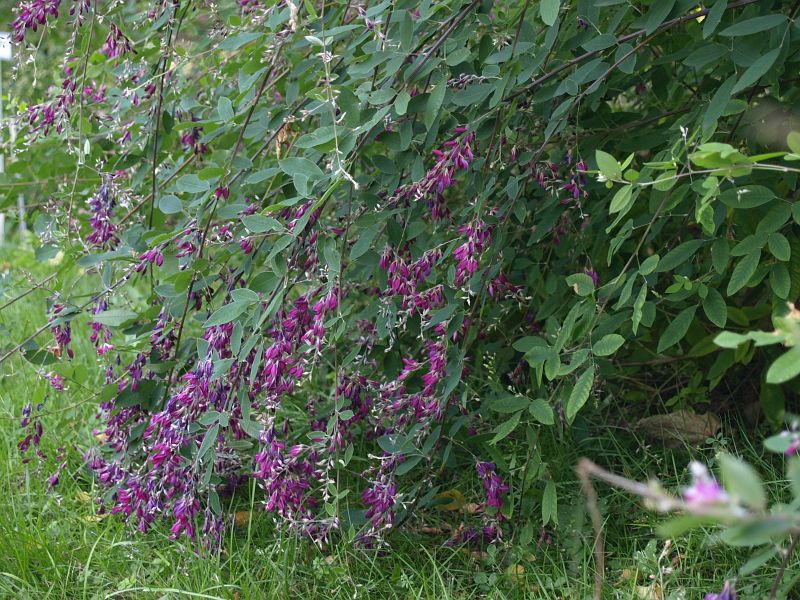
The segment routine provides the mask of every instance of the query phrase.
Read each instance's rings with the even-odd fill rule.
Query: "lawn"
[[[11,598],[227,598],[590,598],[594,578],[593,535],[582,494],[572,471],[581,455],[638,480],[654,475],[674,489],[687,479],[686,465],[691,456],[711,463],[717,450],[732,450],[753,461],[769,483],[777,484],[783,466],[738,435],[746,426],[734,412],[725,417],[721,433],[692,449],[669,450],[641,438],[615,414],[611,401],[578,421],[574,428],[539,441],[549,446],[546,455],[560,457],[550,468],[558,480],[558,523],[540,531],[538,523],[506,522],[504,542],[488,547],[449,543],[458,526],[478,523],[475,506],[482,501],[482,491],[470,472],[448,484],[464,496],[455,510],[425,510],[388,537],[386,547],[365,549],[340,538],[322,549],[275,527],[270,515],[263,510],[261,492],[252,481],[228,501],[227,511],[233,518],[220,551],[209,554],[182,540],[172,541],[166,528],[158,527],[142,536],[116,515],[102,514],[96,501],[99,491],[81,456],[96,441],[93,436],[97,404],[84,376],[67,378],[66,391],[54,391],[32,363],[17,355],[3,363],[0,382],[0,465],[0,596]],[[780,562],[774,552],[764,564],[746,562],[751,556],[714,543],[714,531],[701,531],[668,542],[657,536],[658,517],[644,510],[635,498],[598,484],[607,553],[604,598],[700,598],[734,577],[742,598],[766,597]],[[9,301],[32,288],[31,283],[59,273],[48,285],[71,279],[76,274],[59,272],[58,260],[40,261],[25,247],[5,247],[2,252],[2,310],[0,314],[4,350],[13,347],[45,322],[45,301],[52,290],[37,289],[15,303]],[[42,450],[47,458],[24,461],[16,445],[23,436],[19,421],[24,404],[44,401]],[[76,355],[70,369],[97,373],[85,318],[72,326]],[[800,558],[790,561],[781,589],[788,590],[800,576]],[[63,459],[67,461],[55,487],[47,483]],[[36,339],[42,345],[50,344],[48,331]],[[619,428],[604,425],[620,421]]]

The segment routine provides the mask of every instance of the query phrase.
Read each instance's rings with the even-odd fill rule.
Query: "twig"
[[[42,288],[51,280],[57,276],[57,273],[54,273],[49,276],[39,283],[35,283],[32,287],[21,294],[12,299],[8,301],[0,307],[0,312],[31,293]]]
[[[788,563],[792,556],[800,539],[798,535],[790,536],[791,542],[789,546],[786,550],[782,561],[770,591],[769,600],[774,600],[777,596],[778,588],[783,578]]]

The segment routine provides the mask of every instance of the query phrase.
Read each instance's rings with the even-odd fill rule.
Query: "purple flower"
[[[392,527],[395,515],[394,507],[399,499],[394,474],[395,468],[403,461],[400,457],[384,453],[378,466],[365,473],[367,476],[372,475],[369,481],[369,485],[362,493],[362,500],[367,507],[366,517],[370,522],[373,530]]]
[[[112,332],[107,326],[95,321],[90,321],[88,325],[92,328],[92,333],[90,337],[91,342],[97,347],[97,354],[102,355],[106,353],[114,347],[108,343],[112,336]],[[108,310],[108,304],[106,300],[98,300],[91,314],[98,314]]]
[[[478,269],[478,261],[491,235],[491,228],[481,219],[477,219],[472,222],[461,226],[458,231],[466,236],[466,241],[455,249],[452,254],[457,261],[456,268],[456,277],[455,281],[456,285],[461,285],[467,281]]]
[[[716,504],[727,503],[729,498],[722,487],[719,484],[709,473],[706,467],[702,464],[696,461],[692,461],[689,466],[692,476],[692,484],[683,490],[683,498],[688,507],[701,507]]]
[[[387,289],[382,293],[386,297],[400,297],[401,309],[410,315],[416,312],[423,314],[443,304],[444,300],[443,288],[440,284],[426,290],[420,290],[438,262],[441,258],[441,251],[437,249],[426,251],[418,260],[411,261],[394,252],[388,245],[382,253],[379,264],[387,273]]]
[[[188,129],[181,137],[181,143],[185,149],[190,150],[197,155],[205,154],[208,150],[207,146],[199,141],[202,137],[203,133],[203,126],[195,126]],[[191,121],[194,122],[200,119],[191,115]]]
[[[398,188],[391,197],[394,202],[402,199],[417,201],[428,198],[432,219],[437,220],[447,217],[449,213],[444,203],[442,192],[452,185],[459,170],[467,170],[474,157],[471,146],[474,140],[474,133],[467,133],[466,127],[457,127],[454,132],[456,136],[444,143],[442,149],[434,149],[432,152],[436,160],[435,164],[420,181]]]
[[[737,594],[733,583],[726,581],[722,589],[719,593],[709,593],[704,596],[704,600],[737,600]]]
[[[163,265],[163,255],[159,247],[148,250],[139,256],[139,263],[134,267],[134,271],[141,273],[145,271],[148,265],[154,264],[159,267]]]
[[[114,192],[109,181],[104,181],[97,192],[88,202],[92,214],[90,221],[91,233],[86,236],[86,240],[93,245],[97,247],[102,247],[107,246],[113,249],[120,242],[115,234],[117,227],[111,220],[114,214],[113,210],[116,202]]]
[[[48,381],[53,389],[57,391],[64,391],[65,387],[65,381],[64,377],[56,373],[52,372],[48,372],[36,371],[40,376]]]
[[[106,55],[109,59],[118,57],[134,51],[129,40],[113,22],[110,26],[110,31],[100,52]]]
[[[490,462],[478,462],[476,465],[476,470],[483,483],[487,496],[486,505],[498,509],[502,508],[502,494],[508,491],[509,487],[505,484],[500,476],[496,472],[495,464]]]
[[[52,307],[52,311],[50,319],[50,328],[53,335],[57,350],[57,355],[60,356],[66,354],[70,359],[74,357],[74,353],[71,347],[71,326],[69,322],[56,324],[54,323],[60,313],[64,310],[65,306],[55,302]]]
[[[60,0],[30,0],[21,2],[17,5],[17,17],[12,21],[13,37],[14,41],[18,43],[24,42],[26,30],[37,31],[38,27],[46,25],[48,17],[58,18],[58,11]]]

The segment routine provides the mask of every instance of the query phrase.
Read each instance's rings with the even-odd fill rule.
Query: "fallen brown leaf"
[[[636,596],[641,600],[662,600],[663,594],[660,585],[654,581],[650,586],[636,586]]]
[[[713,413],[708,412],[701,415],[682,410],[664,415],[656,415],[640,419],[637,426],[646,436],[662,442],[668,447],[677,448],[686,445],[696,446],[704,443],[707,438],[714,436],[721,426],[720,418]]]
[[[465,513],[470,514],[477,514],[483,512],[483,508],[482,504],[476,503],[466,503],[463,508]]]

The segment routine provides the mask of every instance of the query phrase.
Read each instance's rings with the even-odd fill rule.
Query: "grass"
[[[580,599],[590,597],[594,576],[592,552],[593,535],[572,467],[584,455],[627,476],[642,479],[655,474],[669,487],[685,482],[688,453],[647,445],[628,429],[604,427],[607,414],[590,416],[562,438],[542,439],[543,453],[558,484],[558,526],[547,527],[547,539],[538,545],[538,522],[532,542],[525,547],[518,544],[523,523],[510,522],[506,542],[494,548],[452,548],[445,545],[448,535],[422,533],[424,524],[443,529],[477,517],[459,512],[427,512],[390,538],[391,547],[378,550],[359,549],[340,541],[322,550],[274,529],[270,516],[258,508],[258,491],[252,487],[249,502],[239,507],[239,525],[230,529],[219,553],[197,553],[189,544],[169,540],[167,529],[157,527],[146,535],[131,530],[118,517],[99,515],[94,499],[99,492],[81,461],[82,452],[93,444],[94,410],[91,385],[84,389],[72,382],[65,393],[47,393],[42,446],[47,458],[23,463],[16,446],[21,436],[18,424],[21,408],[32,399],[44,396],[49,388],[30,363],[17,356],[0,366],[0,597],[26,599],[175,598],[321,598],[423,598],[440,599],[493,598]],[[718,590],[726,578],[734,578],[751,553],[715,544],[713,532],[696,532],[666,544],[654,531],[660,520],[625,493],[598,484],[608,556],[603,597],[657,599],[700,598],[707,592]],[[708,462],[722,446],[746,456],[771,483],[782,482],[782,464],[762,454],[759,444],[735,432],[748,430],[732,419],[719,436],[693,452]],[[39,290],[0,311],[0,331],[5,349],[24,339],[44,322],[47,291]],[[0,282],[4,302],[31,287],[23,272],[40,281],[60,266],[36,261],[29,250],[5,249],[0,257],[8,269]],[[780,562],[774,556],[769,562],[736,581],[742,598],[765,597]],[[88,327],[78,322],[73,332],[76,355],[71,367],[80,378],[99,372],[88,339]],[[56,470],[59,447],[66,448],[67,466],[54,490],[48,490],[47,477]],[[480,501],[480,491],[467,479],[453,482],[471,502]],[[798,558],[791,561],[783,585],[788,590],[800,577]]]

